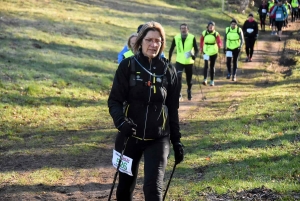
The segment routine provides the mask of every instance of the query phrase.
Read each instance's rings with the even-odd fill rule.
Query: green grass
[[[167,35],[166,57],[173,36],[179,32],[179,25],[184,22],[188,23],[190,32],[196,35],[198,43],[200,34],[205,28],[208,21],[212,20],[216,22],[216,29],[223,35],[231,19],[230,15],[221,15],[221,4],[217,1],[206,1],[205,6],[200,9],[198,1],[189,1],[189,7],[183,6],[186,1],[153,1],[145,3],[144,1],[124,2],[115,1],[115,7],[100,1],[69,0],[35,1],[3,0],[0,7],[0,26],[1,30],[0,65],[0,163],[4,164],[12,159],[19,160],[28,170],[13,170],[1,169],[0,174],[0,184],[19,185],[61,185],[79,172],[81,180],[93,176],[99,176],[96,165],[101,157],[109,161],[115,135],[115,131],[107,106],[107,99],[117,65],[117,54],[126,42],[126,38],[141,24],[147,21],[155,20],[163,24]],[[269,78],[276,84],[262,85],[262,76],[253,79],[253,83],[230,85],[225,85],[216,92],[208,94],[211,98],[220,96],[221,102],[211,102],[205,107],[191,109],[192,118],[188,119],[188,124],[182,126],[183,141],[186,153],[185,162],[178,165],[167,198],[174,199],[180,197],[187,201],[198,199],[201,194],[212,192],[220,194],[245,190],[265,186],[281,194],[289,201],[290,195],[299,190],[300,186],[299,151],[299,141],[300,103],[299,99],[300,57],[294,56],[296,63],[292,68],[291,76],[284,76],[277,72],[270,73]],[[295,42],[294,38],[287,43],[287,48],[296,49]],[[246,18],[243,14],[234,16],[241,22]],[[42,165],[30,165],[33,157]],[[235,92],[244,93],[242,97],[235,97]],[[167,169],[168,174],[172,167],[172,158]],[[78,168],[79,163],[87,166]]]

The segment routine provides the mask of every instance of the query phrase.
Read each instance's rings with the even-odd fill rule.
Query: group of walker
[[[299,13],[300,5],[300,0],[289,0],[291,1],[285,0],[269,0],[267,3],[266,0],[263,0],[261,5],[259,6],[258,13],[260,17],[260,22],[261,30],[264,31],[266,30],[266,19],[268,16],[269,20],[269,24],[271,32],[271,35],[277,35],[279,41],[283,40],[282,39],[282,30],[288,28],[289,20],[288,20],[290,15],[291,17],[291,22],[295,22],[300,19],[300,11]]]

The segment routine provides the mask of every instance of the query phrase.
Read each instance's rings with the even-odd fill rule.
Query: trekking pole
[[[108,200],[109,201],[111,200],[111,198],[115,184],[116,180],[118,175],[119,169],[121,165],[122,160],[124,152],[126,148],[126,146],[129,138],[128,136],[124,143],[122,152],[118,163],[116,172],[114,177],[113,184],[111,188]]]
[[[163,197],[163,201],[165,200],[166,195],[169,188],[170,183],[172,178],[175,171],[176,165],[178,164],[175,163],[173,167],[173,169],[170,177],[168,183]]]
[[[197,72],[197,76],[198,84],[199,84],[202,97],[203,102],[205,99],[206,101],[206,96],[204,96],[201,85],[198,75],[199,74],[196,66],[195,68]],[[201,58],[201,54],[200,56],[198,66],[200,69]]]

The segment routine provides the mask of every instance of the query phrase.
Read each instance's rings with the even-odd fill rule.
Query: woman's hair
[[[139,32],[137,38],[136,37],[136,42],[133,48],[134,53],[137,53],[142,44],[142,42],[145,36],[147,35],[148,31],[158,31],[160,34],[162,39],[162,43],[159,52],[159,56],[162,53],[165,47],[165,33],[164,29],[161,24],[157,22],[152,21],[150,22],[145,23]]]
[[[130,50],[134,47],[131,47],[130,41],[133,37],[137,37],[138,35],[138,33],[133,33],[133,35],[132,33],[128,39],[127,44],[127,45]]]

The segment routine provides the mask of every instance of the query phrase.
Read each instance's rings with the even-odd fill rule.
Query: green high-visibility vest
[[[288,4],[284,4],[285,7],[287,11],[287,14],[291,13],[290,12]]]
[[[203,52],[207,55],[211,56],[217,54],[218,52],[218,47],[217,43],[216,38],[219,34],[218,32],[214,31],[210,33],[206,30],[202,32],[202,36],[204,37],[204,41]]]
[[[268,11],[270,12],[271,7],[273,7],[275,5],[274,2],[269,2]]]
[[[298,1],[299,0],[292,0],[291,2],[291,6],[294,8],[298,8],[298,4],[299,6]]]
[[[232,50],[237,48],[240,47],[240,33],[241,31],[239,27],[237,27],[234,29],[230,28],[232,27],[227,27],[226,30],[226,35],[227,33],[226,37],[227,41],[226,39],[226,44],[227,48],[231,49]]]
[[[124,58],[127,58],[132,56],[135,54],[130,50],[128,51],[123,54]]]
[[[183,46],[181,34],[179,34],[174,37],[176,45],[177,53],[176,60],[178,63],[185,64],[193,64],[194,62],[194,60],[190,57],[186,58],[186,54],[184,53],[190,52],[193,48],[193,43],[195,36],[191,34],[188,34],[186,38],[184,44],[184,48]]]

